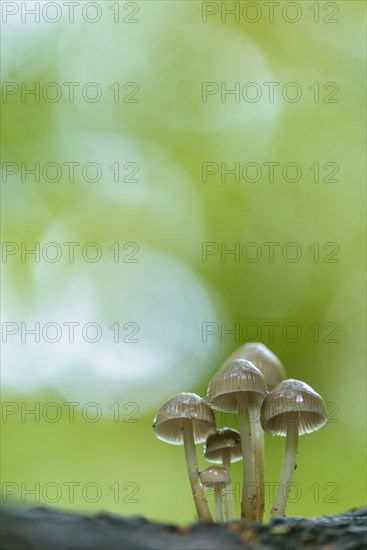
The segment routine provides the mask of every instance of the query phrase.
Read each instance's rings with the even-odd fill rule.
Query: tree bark
[[[30,509],[3,507],[1,514],[1,550],[154,550],[242,550],[259,549],[263,550],[278,549],[318,548],[358,550],[366,547],[366,530],[367,508],[357,509],[344,514],[313,519],[297,518],[275,518],[267,525],[254,524],[250,525],[242,520],[224,524],[197,524],[186,527],[153,523],[142,517],[121,517],[105,513],[89,516],[47,508],[34,508]]]

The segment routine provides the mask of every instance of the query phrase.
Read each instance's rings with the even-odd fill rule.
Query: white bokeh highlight
[[[215,342],[201,343],[202,320],[217,318],[209,296],[203,285],[193,272],[175,258],[156,250],[144,249],[136,264],[105,262],[93,264],[83,263],[42,266],[38,263],[34,271],[34,298],[28,305],[15,298],[8,300],[8,307],[3,318],[33,329],[36,322],[40,323],[40,343],[35,342],[34,335],[23,332],[24,343],[21,343],[21,331],[7,339],[3,346],[4,365],[2,376],[5,391],[27,392],[47,390],[56,391],[70,401],[86,402],[93,401],[103,404],[135,401],[141,410],[148,410],[168,396],[185,388],[192,388],[207,376],[215,360]],[[101,338],[94,343],[89,342],[97,333],[92,326],[84,339],[82,335],[82,327],[91,322],[100,326]],[[53,321],[61,327],[61,339],[53,343],[48,341],[60,334],[51,327],[42,335],[42,328]],[[74,342],[70,342],[70,331],[64,323],[78,322],[74,335]],[[117,321],[120,325],[120,341],[115,343],[115,332],[109,328]],[[123,330],[124,325],[129,322],[137,324],[138,332],[131,326]],[[127,342],[136,338],[139,342]]]

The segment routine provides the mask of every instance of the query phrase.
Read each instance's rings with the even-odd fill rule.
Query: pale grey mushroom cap
[[[204,449],[204,457],[210,462],[217,464],[222,464],[223,460],[223,450],[229,450],[230,454],[230,462],[237,462],[243,459],[241,444],[240,433],[236,430],[228,428],[223,428],[213,433],[208,436]]]
[[[196,444],[204,443],[210,433],[216,430],[214,413],[206,400],[193,393],[181,393],[174,396],[161,407],[157,413],[153,426],[155,434],[158,438],[168,443],[176,445],[183,445],[184,443],[182,430],[184,422],[192,422],[194,440]]]
[[[286,375],[284,367],[278,357],[268,348],[263,344],[259,342],[250,342],[240,347],[230,356],[229,360],[242,359],[248,360],[256,366],[262,373],[266,381],[268,391],[271,391],[277,384],[286,379]]]
[[[208,391],[211,406],[215,409],[222,410],[228,412],[237,412],[239,408],[238,402],[241,398],[241,394],[246,393],[250,402],[256,404],[262,401],[266,393],[266,382],[261,372],[251,362],[242,359],[238,359],[229,362],[213,377],[209,384]]]
[[[292,422],[299,422],[299,435],[316,431],[324,425],[327,421],[327,415],[322,397],[304,382],[291,379],[282,382],[275,387],[266,397],[262,405],[261,416],[261,423],[264,430],[274,435],[286,436],[287,432],[287,425]]]
[[[214,466],[216,467],[209,467],[198,475],[202,485],[207,488],[216,485],[226,486],[231,480],[230,475],[226,469],[222,467]]]

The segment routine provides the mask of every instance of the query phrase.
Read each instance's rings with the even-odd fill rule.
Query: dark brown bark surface
[[[357,509],[344,514],[313,519],[295,518],[277,519],[266,525],[248,525],[242,522],[235,522],[223,525],[210,525],[198,524],[186,527],[153,523],[142,517],[121,517],[105,513],[89,516],[45,508],[36,508],[28,509],[4,507],[1,514],[1,550],[170,550],[212,550],[281,549],[290,550],[320,548],[327,550],[341,549],[346,550],[367,549],[366,530],[367,508]]]

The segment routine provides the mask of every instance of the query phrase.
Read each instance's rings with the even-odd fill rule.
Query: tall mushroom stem
[[[249,399],[246,393],[244,392],[238,402],[241,443],[243,458],[243,484],[241,510],[241,517],[242,517],[252,522],[255,518],[256,487],[255,476],[255,467],[251,429],[251,424],[248,412]]]
[[[257,522],[262,523],[263,521],[265,506],[265,500],[264,496],[265,491],[264,484],[264,433],[261,426],[260,419],[256,419],[254,426],[254,431],[253,444],[255,464],[256,492],[256,516],[255,518]]]
[[[297,420],[293,422],[288,422],[287,427],[286,442],[283,465],[279,484],[274,503],[271,513],[271,517],[280,516],[284,516],[286,506],[294,471],[296,468],[297,453],[298,445],[298,434],[299,424]]]
[[[225,512],[227,521],[233,521],[235,516],[234,511],[233,499],[233,495],[232,478],[231,481],[226,485],[225,490]],[[230,447],[222,450],[222,459],[223,465],[226,469],[229,475],[231,476],[231,452]]]
[[[215,503],[216,519],[217,523],[223,523],[223,519],[222,498],[222,489],[221,484],[215,484],[214,488],[215,498]]]
[[[199,474],[196,451],[194,440],[192,422],[188,419],[183,421],[182,425],[186,463],[193,497],[199,521],[212,523],[213,519],[209,507],[205,492],[198,478],[198,472]]]

